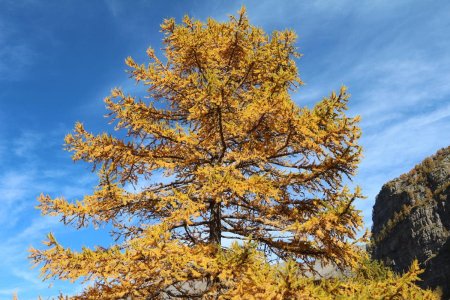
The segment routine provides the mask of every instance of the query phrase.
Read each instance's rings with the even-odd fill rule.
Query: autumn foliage
[[[416,280],[418,270],[414,269],[404,282],[387,278],[367,284],[356,278],[318,283],[303,276],[312,272],[319,263],[330,263],[341,269],[357,269],[361,261],[361,252],[355,245],[356,233],[362,226],[362,220],[352,203],[361,196],[359,189],[352,191],[342,183],[353,176],[360,159],[358,118],[345,115],[348,96],[344,87],[319,101],[313,108],[297,107],[290,96],[301,84],[294,58],[299,57],[295,47],[296,37],[292,31],[276,31],[269,36],[260,28],[250,25],[244,9],[238,15],[223,23],[210,19],[205,23],[186,17],[180,25],[170,18],[162,23],[164,59],[158,58],[152,48],[148,49],[149,65],[138,64],[131,57],[126,60],[132,77],[147,88],[148,99],[140,100],[117,88],[104,100],[116,129],[127,134],[122,139],[109,134],[94,135],[77,123],[74,132],[65,138],[66,148],[73,153],[73,159],[93,163],[100,181],[93,193],[78,201],[41,195],[39,207],[43,214],[60,216],[63,223],[78,227],[111,224],[117,244],[107,249],[98,247],[75,252],[58,243],[51,233],[48,237],[46,250],[31,249],[31,260],[40,265],[44,279],[56,278],[72,280],[84,279],[92,285],[73,299],[157,299],[171,296],[210,299],[319,299],[363,293],[390,292],[384,285],[398,284],[391,289],[402,292]],[[408,289],[421,295],[420,289]]]

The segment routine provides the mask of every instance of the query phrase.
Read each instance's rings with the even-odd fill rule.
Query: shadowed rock
[[[373,223],[372,232],[373,236],[372,255],[374,259],[382,260],[396,272],[403,272],[407,270],[414,259],[418,259],[425,271],[421,276],[422,280],[419,285],[432,288],[441,287],[444,293],[444,299],[450,299],[450,146],[439,151],[434,155],[426,159],[409,172],[385,184],[378,195],[373,210]]]

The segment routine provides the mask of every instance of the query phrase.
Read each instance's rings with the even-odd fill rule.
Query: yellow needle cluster
[[[80,122],[65,139],[67,150],[73,152],[73,159],[92,163],[98,172],[99,183],[92,194],[79,201],[41,195],[39,207],[44,214],[60,216],[64,223],[79,227],[107,223],[113,226],[117,244],[109,249],[97,248],[75,252],[59,244],[52,235],[48,235],[47,250],[31,249],[31,259],[41,267],[44,277],[74,280],[81,278],[93,284],[75,299],[156,299],[171,296],[212,299],[310,299],[379,288],[372,285],[351,283],[338,289],[325,284],[317,285],[302,276],[320,262],[333,264],[339,268],[358,267],[360,252],[354,245],[357,230],[362,227],[361,217],[352,204],[355,199],[362,197],[359,189],[352,191],[342,183],[354,174],[361,157],[361,148],[357,143],[360,136],[359,118],[345,116],[348,95],[345,88],[324,98],[311,108],[299,108],[290,96],[301,84],[294,58],[299,57],[295,47],[296,37],[293,31],[276,31],[269,35],[250,23],[243,9],[225,23],[209,19],[205,23],[186,17],[177,25],[173,19],[165,20],[161,26],[164,37],[164,59],[158,58],[153,49],[148,49],[149,64],[138,64],[131,57],[126,60],[131,76],[147,88],[148,100],[139,100],[117,88],[104,100],[116,129],[125,133],[124,139],[105,134],[95,135],[86,131]],[[287,262],[282,271],[268,261],[273,259]],[[135,192],[125,187],[135,183],[143,187]],[[159,183],[154,176],[163,172],[167,177]],[[230,246],[229,240],[244,241]]]

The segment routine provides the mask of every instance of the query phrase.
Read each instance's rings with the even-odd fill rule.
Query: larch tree
[[[147,88],[148,98],[138,99],[116,88],[105,101],[116,130],[122,130],[127,137],[119,138],[107,133],[95,135],[85,130],[81,123],[77,123],[73,133],[66,136],[66,148],[73,153],[73,159],[92,163],[98,174],[99,182],[93,193],[78,201],[41,195],[39,208],[44,215],[60,216],[63,223],[78,227],[110,225],[117,242],[110,248],[83,248],[79,253],[59,244],[52,234],[48,234],[47,250],[31,249],[31,258],[40,268],[45,279],[56,278],[72,280],[83,279],[91,284],[77,299],[155,299],[167,297],[217,299],[240,298],[248,287],[254,297],[261,292],[261,299],[278,294],[274,288],[264,288],[278,273],[272,270],[272,261],[286,261],[285,268],[294,270],[298,276],[311,271],[317,262],[330,263],[342,268],[356,266],[359,255],[354,243],[357,231],[362,225],[361,216],[351,203],[361,197],[359,189],[352,191],[342,183],[354,174],[361,157],[361,148],[357,143],[360,133],[358,118],[346,116],[348,95],[345,88],[323,99],[312,108],[298,107],[290,96],[302,83],[294,59],[300,56],[295,47],[296,37],[293,31],[275,31],[269,36],[260,28],[251,25],[243,8],[237,17],[231,16],[227,23],[208,19],[206,23],[186,17],[177,25],[173,19],[164,20],[162,26],[165,59],[159,59],[151,47],[147,52],[150,62],[146,65],[137,63],[131,58],[125,59],[132,77]],[[129,185],[139,185],[138,190],[128,189]],[[290,280],[284,280],[287,294]]]

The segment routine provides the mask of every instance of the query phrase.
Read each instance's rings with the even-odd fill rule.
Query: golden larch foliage
[[[360,136],[359,118],[346,116],[348,96],[345,88],[322,99],[312,108],[298,107],[290,96],[301,84],[294,58],[299,57],[295,47],[296,35],[291,30],[275,31],[269,36],[261,29],[250,24],[243,8],[237,17],[231,16],[227,23],[208,19],[206,23],[186,17],[177,25],[174,19],[165,20],[161,26],[164,37],[164,59],[159,59],[151,47],[147,52],[150,62],[146,65],[137,63],[131,58],[126,59],[132,77],[147,88],[148,99],[142,101],[115,88],[105,100],[114,129],[126,132],[126,138],[117,138],[110,134],[93,135],[78,122],[73,133],[66,136],[66,148],[73,153],[73,159],[93,163],[100,181],[93,193],[77,202],[41,195],[39,207],[43,214],[60,216],[63,223],[82,227],[107,223],[113,226],[118,243],[107,249],[99,247],[76,252],[59,244],[52,234],[48,234],[47,250],[31,249],[31,258],[40,268],[45,279],[56,278],[74,281],[81,278],[93,284],[75,299],[154,299],[172,297],[215,299],[315,299],[323,295],[347,295],[355,289],[350,283],[335,290],[302,277],[319,262],[335,264],[339,269],[358,266],[360,252],[354,245],[357,230],[362,227],[362,218],[351,203],[361,196],[359,188],[352,191],[342,183],[353,176],[361,157],[361,148],[357,143]],[[283,271],[279,271],[269,260],[286,261]],[[240,245],[229,243],[233,240],[244,240]],[[141,186],[136,190],[126,189],[130,185]]]

